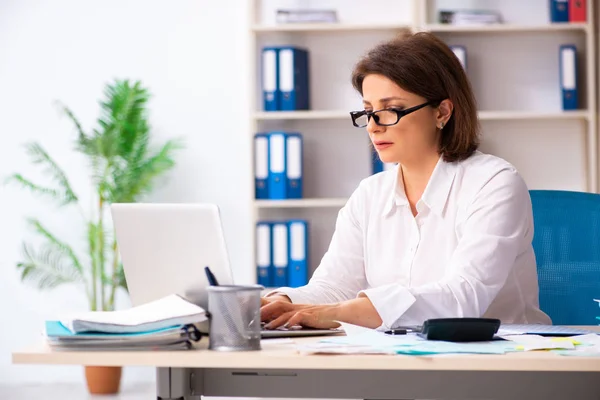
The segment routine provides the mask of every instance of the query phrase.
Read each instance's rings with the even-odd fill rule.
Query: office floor
[[[56,384],[8,386],[0,386],[0,399],[13,400],[39,399],[50,400],[118,400],[156,400],[155,388],[153,383],[139,383],[129,385],[123,388],[120,394],[113,396],[91,396],[84,385],[74,384]]]

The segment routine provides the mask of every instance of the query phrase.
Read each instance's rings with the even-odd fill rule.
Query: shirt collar
[[[394,169],[395,173],[392,175],[394,180],[388,201],[385,204],[382,214],[384,217],[390,214],[396,206],[407,205],[409,204],[405,194],[403,183],[402,174],[402,170],[399,164]]]
[[[435,168],[422,196],[422,201],[435,213],[439,216],[442,216],[445,208],[456,173],[456,163],[445,162],[441,156]]]
[[[445,162],[441,156],[437,163],[421,198],[421,201],[431,210],[439,216],[442,216],[445,208],[456,173],[456,164]],[[409,205],[404,189],[401,168],[399,164],[395,170],[396,172],[389,199],[384,207],[382,215],[386,216],[390,214],[396,206]]]

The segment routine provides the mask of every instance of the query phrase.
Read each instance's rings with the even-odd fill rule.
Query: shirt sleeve
[[[339,212],[334,233],[328,249],[307,285],[297,288],[282,287],[271,292],[266,295],[284,294],[288,296],[293,303],[312,304],[323,304],[339,302],[355,298],[360,290],[367,287],[364,264],[363,241],[363,235],[360,223],[361,217],[364,213],[364,205],[363,196],[360,186],[354,192],[346,204]]]
[[[489,180],[476,195],[466,210],[466,217],[458,229],[461,234],[457,247],[451,257],[447,275],[442,280],[409,289],[397,284],[384,285],[359,292],[359,296],[369,298],[381,317],[385,328],[391,328],[404,325],[420,325],[425,319],[451,317],[481,317],[504,285],[515,263],[517,257],[526,247],[531,245],[533,235],[531,202],[527,187],[516,171],[507,169],[501,171]]]

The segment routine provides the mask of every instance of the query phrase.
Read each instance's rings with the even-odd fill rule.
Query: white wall
[[[157,189],[149,201],[196,202],[216,202],[221,208],[234,271],[239,281],[250,282],[253,271],[249,256],[251,183],[249,174],[248,89],[244,66],[247,59],[247,6],[245,1],[180,0],[173,2],[154,0],[53,0],[3,0],[0,4],[0,178],[17,171],[39,179],[38,170],[29,165],[21,144],[33,140],[40,141],[68,173],[76,190],[88,205],[89,190],[84,161],[71,150],[74,132],[67,119],[58,114],[52,101],[60,100],[70,106],[88,130],[94,125],[104,84],[114,78],[140,79],[152,92],[151,121],[155,138],[161,141],[178,136],[186,139],[186,149],[177,155],[177,167],[169,176],[169,181]],[[86,309],[85,299],[79,288],[67,287],[43,293],[21,283],[15,269],[22,239],[28,235],[24,222],[25,215],[36,215],[65,240],[81,242],[77,248],[84,250],[82,224],[76,212],[60,211],[13,186],[0,187],[0,316],[3,322],[0,331],[0,385],[26,382],[83,381],[82,368],[74,366],[12,366],[10,352],[40,340],[42,322],[60,312]],[[125,371],[125,381],[153,379],[153,370],[130,368]],[[121,297],[121,304],[126,305],[128,300]]]

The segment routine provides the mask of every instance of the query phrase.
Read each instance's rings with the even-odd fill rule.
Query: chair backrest
[[[551,317],[554,324],[565,325],[596,325],[600,322],[595,317],[600,314],[598,304],[592,300],[600,297],[600,194],[565,191],[541,190],[531,190],[530,194],[532,202],[534,222],[534,234],[533,245],[537,261],[541,309]]]

